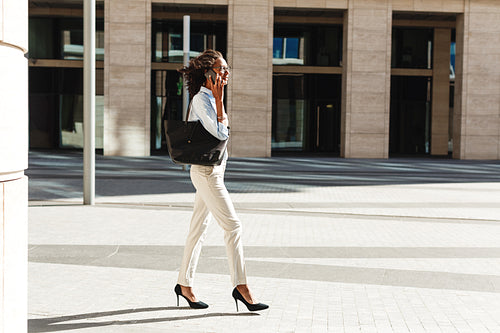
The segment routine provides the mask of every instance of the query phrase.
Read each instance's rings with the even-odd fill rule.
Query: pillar
[[[228,88],[228,113],[231,129],[230,150],[231,156],[260,157],[269,157],[271,153],[272,84],[272,50],[274,9],[272,0],[230,0],[228,7],[228,62],[234,69]]]
[[[28,2],[15,0],[0,0],[0,159],[0,293],[0,333],[27,332],[27,202],[28,198],[27,183],[27,178],[24,173],[28,163],[28,68],[27,59],[23,56],[27,52],[28,42]]]
[[[150,156],[150,99],[151,53],[151,0],[105,0],[105,26],[104,95],[104,155],[133,156]]]
[[[434,28],[433,70],[432,93],[432,99],[431,140],[431,155],[448,155],[449,126],[449,96],[450,82],[449,78],[450,72],[450,55],[451,29],[447,28]]]
[[[387,158],[389,147],[389,127],[391,63],[392,8],[389,0],[372,1],[368,0],[350,0],[344,19],[343,72],[342,83],[341,145],[341,156],[348,158]]]
[[[453,132],[454,145],[453,150],[453,157],[461,159],[500,159],[500,24],[500,6],[496,0],[465,0],[465,13],[457,15],[455,102]]]

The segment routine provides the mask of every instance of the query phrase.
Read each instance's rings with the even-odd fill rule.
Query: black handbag
[[[221,164],[223,159],[227,144],[228,139],[224,140],[220,140],[208,132],[203,126],[200,121],[187,121],[191,108],[189,108],[188,113],[186,117],[186,121],[180,120],[174,120],[164,119],[164,125],[167,142],[167,147],[172,161],[177,164],[190,164],[212,166]]]

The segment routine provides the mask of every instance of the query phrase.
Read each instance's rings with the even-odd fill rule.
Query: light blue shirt
[[[197,94],[193,98],[191,104],[191,109],[188,121],[200,121],[205,129],[212,135],[220,140],[224,140],[229,138],[229,128],[222,123],[218,122],[217,115],[216,102],[211,90],[202,86]]]
[[[220,140],[225,140],[229,138],[229,128],[222,123],[218,122],[217,115],[216,102],[211,90],[202,86],[197,94],[193,98],[191,102],[191,110],[189,113],[188,121],[195,121],[199,120],[205,129],[212,135]],[[224,153],[223,160],[226,161],[228,157],[227,148]]]

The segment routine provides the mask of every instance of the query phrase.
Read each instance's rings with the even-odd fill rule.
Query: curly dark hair
[[[198,93],[201,87],[204,83],[206,79],[204,75],[205,71],[213,67],[215,61],[219,58],[223,58],[222,54],[219,52],[211,49],[207,49],[201,54],[197,57],[190,60],[189,65],[184,67],[178,71],[183,74],[185,80],[187,80],[187,84],[190,98],[191,99]]]

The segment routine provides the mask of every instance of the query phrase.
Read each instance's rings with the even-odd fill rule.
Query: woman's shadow
[[[145,308],[129,309],[81,314],[48,318],[32,319],[28,319],[28,332],[32,333],[39,332],[54,332],[66,330],[72,330],[96,327],[129,325],[176,321],[203,318],[226,316],[257,316],[260,314],[254,313],[206,313],[197,315],[174,317],[162,317],[146,319],[128,320],[110,320],[98,322],[78,323],[61,323],[63,322],[79,320],[83,320],[102,317],[121,315],[134,313],[176,310],[186,310],[190,307],[151,307]]]

